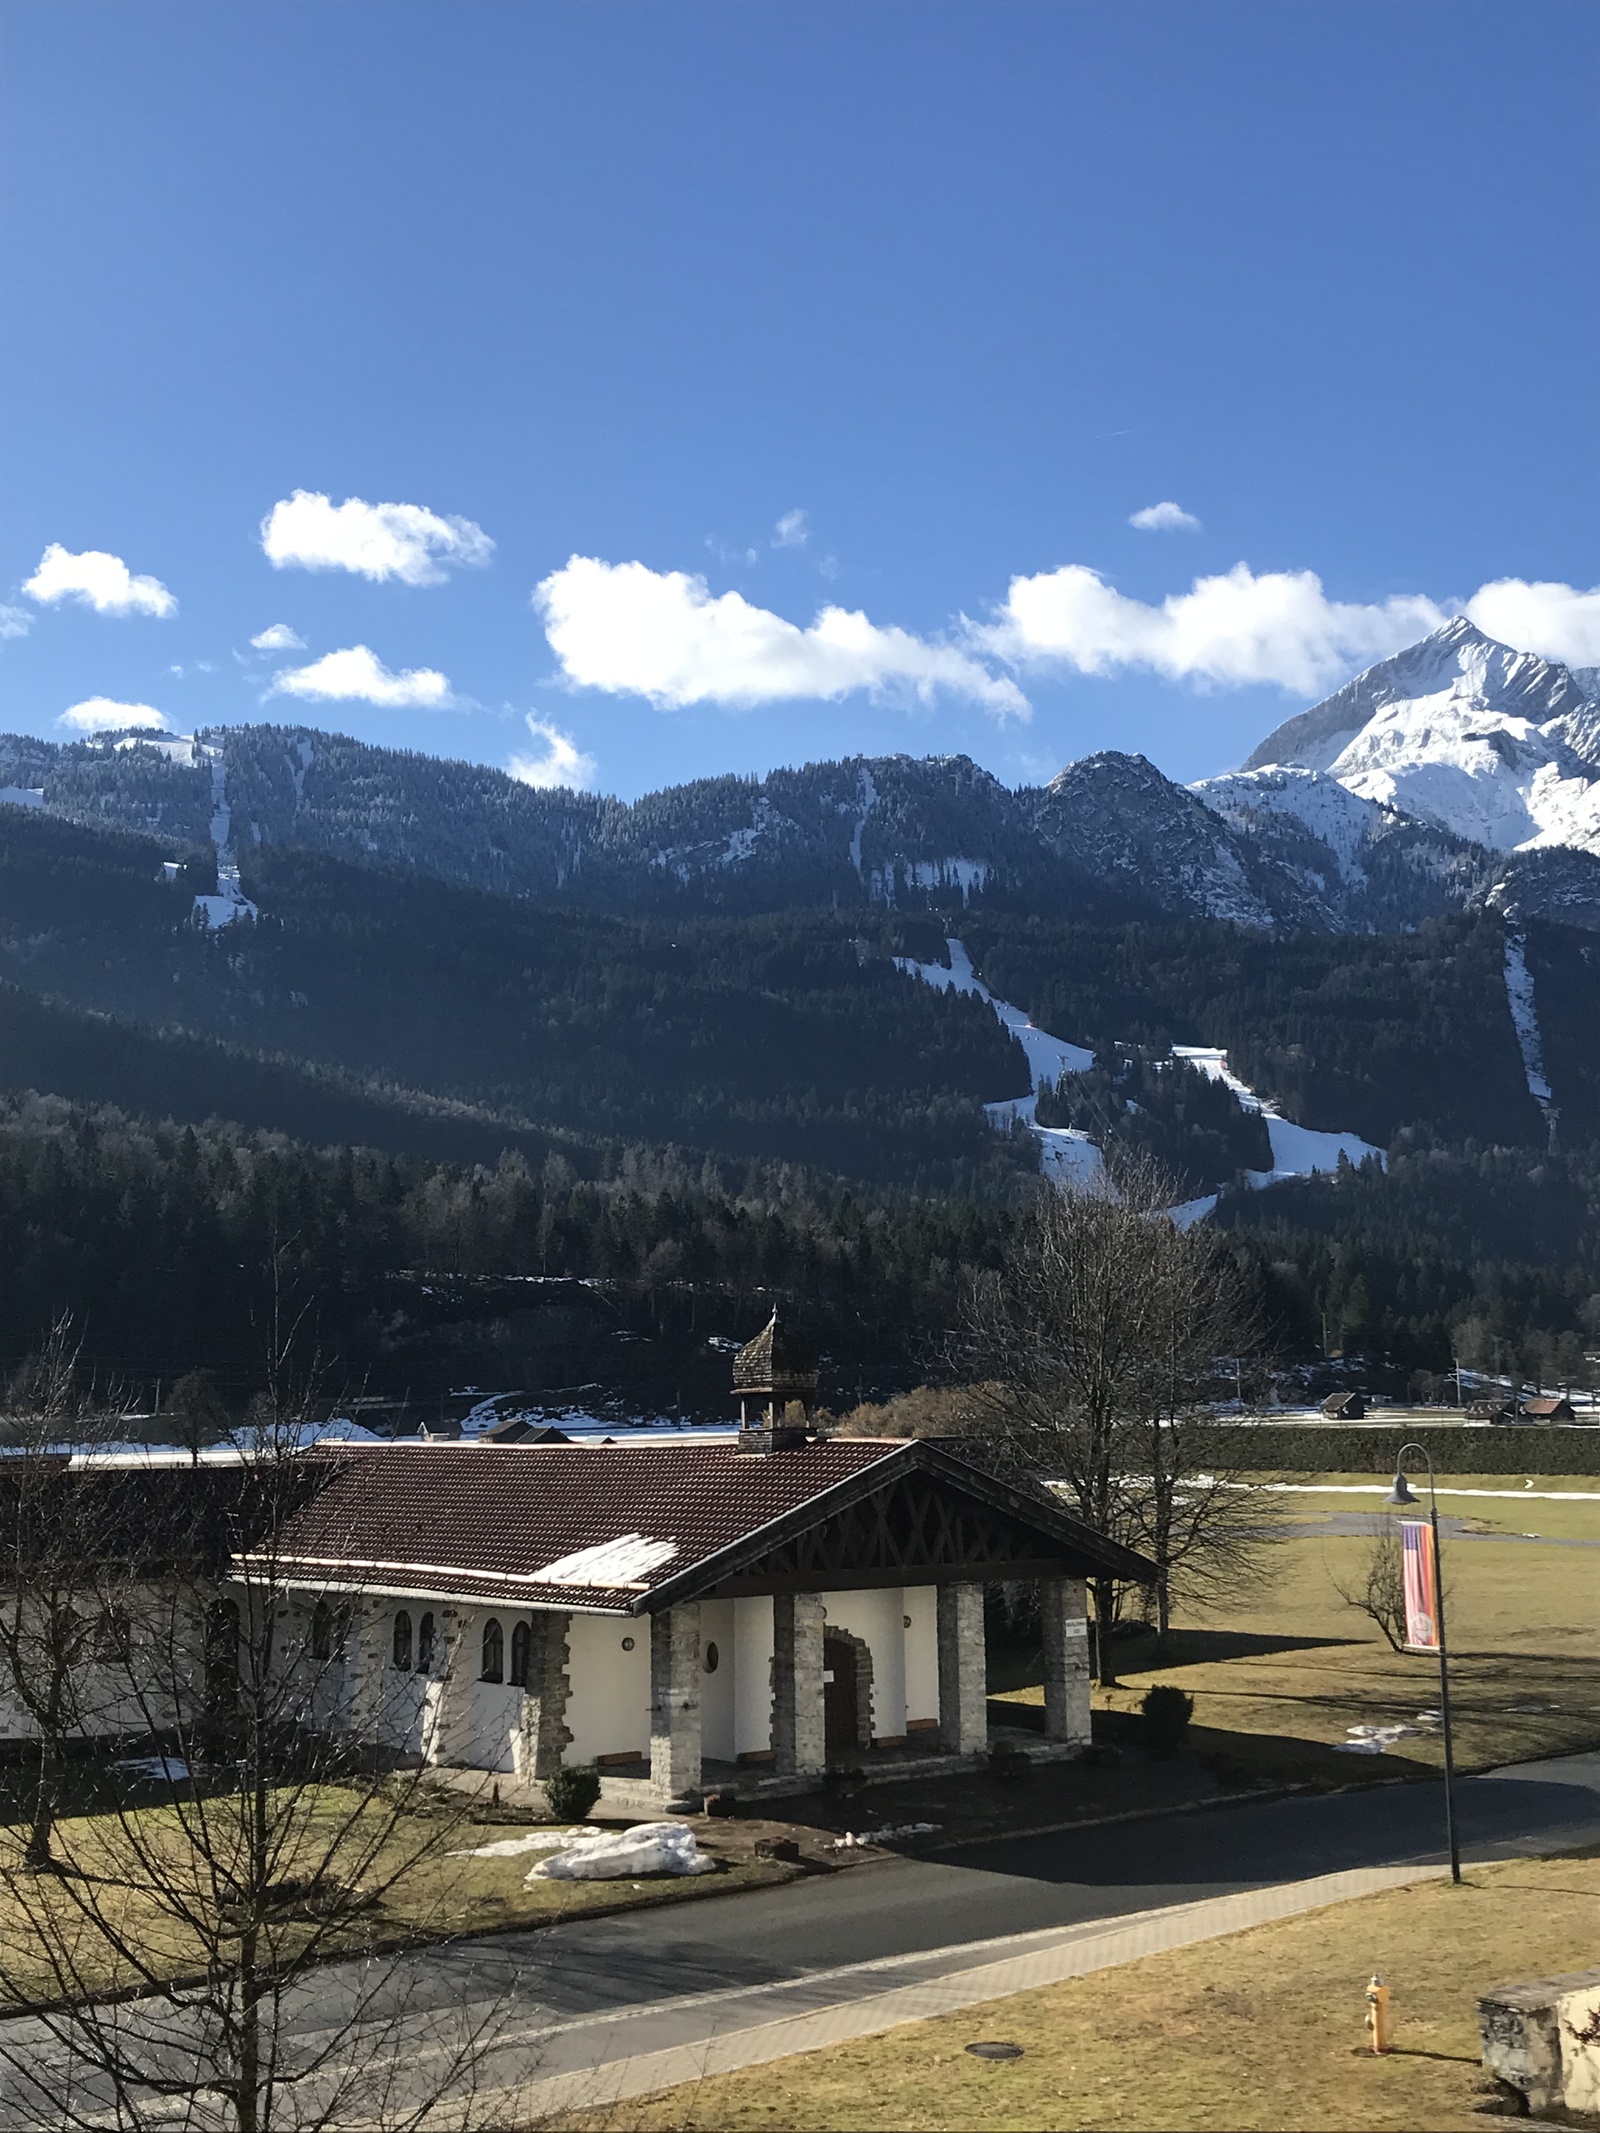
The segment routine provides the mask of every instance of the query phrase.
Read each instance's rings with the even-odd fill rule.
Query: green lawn
[[[1311,1775],[1306,1752],[1326,1772],[1329,1752],[1355,1723],[1407,1722],[1439,1703],[1436,1662],[1391,1651],[1374,1625],[1340,1602],[1337,1584],[1359,1585],[1369,1541],[1337,1530],[1336,1521],[1382,1516],[1379,1497],[1295,1493],[1268,1497],[1268,1516],[1302,1534],[1273,1543],[1269,1583],[1232,1611],[1180,1621],[1163,1649],[1151,1635],[1117,1640],[1119,1688],[1094,1692],[1097,1709],[1131,1714],[1153,1682],[1170,1681],[1195,1696],[1196,1746],[1231,1756],[1262,1773]],[[1600,1745],[1600,1549],[1545,1544],[1600,1537],[1600,1503],[1565,1489],[1571,1501],[1446,1497],[1440,1512],[1485,1534],[1540,1534],[1543,1540],[1446,1538],[1443,1545],[1458,1765],[1468,1770]],[[1385,1758],[1337,1757],[1349,1779],[1436,1768],[1443,1760],[1438,1738],[1420,1734],[1401,1741]],[[1011,1700],[1039,1702],[1043,1690],[1026,1685],[1001,1692]]]

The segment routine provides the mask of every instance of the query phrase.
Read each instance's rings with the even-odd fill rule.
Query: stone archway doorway
[[[826,1630],[823,1642],[825,1748],[830,1759],[857,1753],[870,1744],[870,1721],[863,1723],[864,1708],[869,1710],[871,1692],[870,1653],[864,1642],[849,1633]]]

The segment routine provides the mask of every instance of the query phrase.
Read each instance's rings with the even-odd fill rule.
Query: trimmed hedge
[[[1409,1425],[1400,1422],[1356,1427],[1221,1424],[1199,1436],[1220,1469],[1255,1472],[1392,1474],[1398,1446],[1411,1440],[1427,1449],[1438,1472],[1455,1475],[1501,1475],[1600,1476],[1600,1428],[1521,1425],[1466,1427],[1459,1425]]]

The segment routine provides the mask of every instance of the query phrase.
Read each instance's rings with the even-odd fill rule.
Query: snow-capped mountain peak
[[[1361,674],[1323,703],[1284,723],[1257,748],[1235,782],[1285,770],[1322,771],[1349,792],[1495,850],[1568,843],[1600,852],[1600,709],[1585,682],[1558,663],[1499,644],[1459,616],[1426,639]]]
[[[1459,615],[1426,638],[1361,673],[1321,703],[1281,724],[1246,760],[1246,771],[1273,765],[1328,770],[1377,713],[1389,705],[1450,695],[1485,713],[1543,723],[1559,716],[1595,709],[1586,687],[1565,667],[1496,642]]]

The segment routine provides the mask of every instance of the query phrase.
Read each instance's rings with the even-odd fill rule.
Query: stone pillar
[[[790,1776],[821,1774],[827,1765],[823,1683],[824,1603],[818,1594],[775,1595],[773,1602],[774,1632],[772,1727],[771,1739],[777,1773]]]
[[[937,1589],[937,1625],[940,1739],[945,1752],[972,1756],[986,1751],[988,1742],[986,1660],[983,1587],[978,1584],[941,1584]]]
[[[561,1766],[565,1750],[574,1737],[564,1721],[570,1692],[568,1630],[570,1616],[562,1611],[531,1615],[530,1661],[521,1714],[521,1776],[543,1779]]]
[[[1091,1736],[1090,1679],[1086,1610],[1086,1588],[1082,1580],[1062,1579],[1044,1581],[1040,1587],[1043,1639],[1046,1736],[1053,1740],[1087,1745]]]
[[[702,1767],[700,1687],[700,1629],[698,1604],[690,1602],[651,1616],[651,1785],[658,1798],[669,1804],[686,1800],[700,1788]]]

